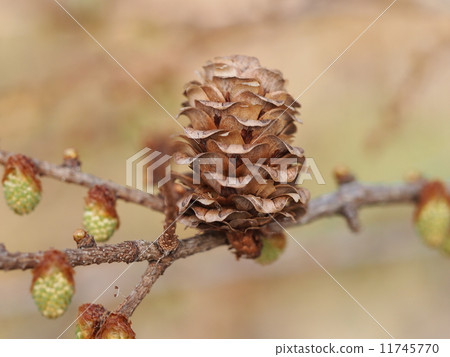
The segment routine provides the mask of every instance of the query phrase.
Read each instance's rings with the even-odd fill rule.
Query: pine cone
[[[107,241],[114,233],[118,229],[120,224],[118,216],[115,208],[116,200],[115,194],[110,189],[103,185],[98,185],[93,187],[89,190],[88,195],[85,199],[85,208],[83,218],[83,224],[88,233],[94,237],[95,241],[100,242]]]
[[[66,310],[70,303],[75,290],[73,276],[74,272],[71,266],[67,261],[65,254],[57,250],[48,250],[44,255],[40,263],[33,269],[33,277],[31,289],[32,296],[38,308],[42,315],[48,318],[56,318],[62,315]]]
[[[257,58],[244,56],[218,57],[202,68],[201,80],[188,83],[184,93],[187,99],[180,114],[189,118],[191,124],[185,128],[184,142],[177,143],[174,156],[176,163],[189,165],[195,172],[175,177],[188,189],[178,204],[182,222],[189,226],[207,230],[226,230],[229,242],[238,256],[253,258],[260,256],[264,226],[276,219],[292,219],[304,213],[309,197],[309,192],[295,184],[304,160],[303,149],[289,145],[296,130],[295,121],[300,106],[284,88],[285,81],[280,72],[261,67]],[[216,162],[223,165],[223,171],[217,169]],[[203,159],[209,159],[212,164],[207,165]],[[284,160],[285,167],[279,162]]]
[[[18,154],[9,157],[5,167],[4,175],[2,180],[5,198],[8,205],[14,212],[20,215],[27,214],[33,211],[41,199],[41,183],[39,179],[37,170],[33,162],[28,157]]]

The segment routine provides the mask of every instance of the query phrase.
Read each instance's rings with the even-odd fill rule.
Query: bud
[[[43,257],[39,264],[33,270],[33,278],[31,288],[32,296],[38,308],[42,315],[48,318],[56,318],[62,315],[66,310],[70,303],[75,290],[73,276],[74,272],[67,260],[65,254],[57,250],[50,250],[45,252]]]
[[[106,319],[102,326],[97,334],[96,338],[103,339],[135,339],[135,334],[131,327],[131,323],[124,315],[113,313],[111,313]]]
[[[94,236],[89,235],[85,230],[81,229],[77,229],[73,234],[73,238],[77,245],[77,248],[89,248],[96,247],[96,243],[93,237]]]
[[[81,161],[79,160],[79,156],[77,150],[74,148],[68,148],[64,150],[63,157],[63,166],[66,167],[78,170],[80,170],[81,165]]]
[[[340,185],[341,185],[355,181],[355,176],[353,175],[348,167],[344,165],[339,165],[334,168],[333,173],[335,179],[339,186]]]
[[[423,175],[420,171],[413,169],[409,170],[404,174],[404,180],[408,183],[417,183],[422,181],[426,181]]]
[[[88,234],[85,230],[81,229],[76,229],[73,234],[73,238],[77,244],[83,241],[88,235]]]
[[[15,213],[21,215],[30,213],[37,205],[40,201],[41,197],[41,183],[38,177],[38,171],[31,159],[18,153],[17,155],[10,156],[5,165],[5,172],[2,180],[5,198],[8,205]]]
[[[108,312],[102,305],[96,304],[82,304],[78,309],[78,315],[76,329],[76,339],[93,339],[98,331],[100,327],[102,319],[106,316]]]
[[[426,184],[421,190],[419,200],[414,217],[414,219],[417,231],[427,244],[437,247],[441,247],[447,239],[450,239],[450,198],[446,191],[445,186],[439,181],[434,181]]]
[[[100,186],[98,185],[93,187],[89,190],[88,195],[85,199],[85,209],[83,219],[83,225],[90,235],[92,235],[97,242],[107,241],[113,234],[118,227],[119,229],[119,219],[115,207],[116,200],[114,192],[104,185]]]
[[[284,250],[286,245],[286,236],[282,233],[277,233],[279,234],[274,234],[270,236],[262,238],[262,248],[260,256],[256,260],[259,264],[263,265],[267,265],[272,263],[278,259],[281,254]]]
[[[63,153],[63,158],[65,161],[68,160],[79,160],[79,156],[77,150],[74,148],[66,148]]]

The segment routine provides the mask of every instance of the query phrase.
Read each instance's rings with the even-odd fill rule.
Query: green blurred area
[[[336,189],[330,173],[336,164],[347,164],[360,180],[367,182],[401,182],[406,171],[416,168],[430,177],[449,178],[450,126],[450,6],[448,1],[404,1],[394,4],[300,99],[302,124],[295,141],[316,162],[327,184],[306,183],[313,196]],[[178,126],[55,2],[1,1],[0,6],[0,148],[59,163],[65,147],[78,147],[85,171],[125,185],[125,160],[142,148],[146,136],[170,131],[182,133]],[[390,1],[299,1],[251,0],[142,1],[64,1],[60,2],[173,116],[179,111],[184,83],[196,77],[194,73],[208,58],[236,53],[257,56],[265,67],[280,69],[289,81],[288,90],[295,96],[303,92],[388,5]],[[261,267],[250,261],[238,261],[224,247],[177,262],[168,270],[131,319],[138,338],[383,338],[388,336],[294,241],[289,242],[286,253],[274,265]],[[424,246],[411,227],[412,207],[377,207],[360,212],[364,231],[354,236],[339,217],[324,220],[289,231],[392,335],[398,338],[448,338],[450,280],[448,276],[449,258]],[[56,338],[74,321],[78,305],[92,301],[104,292],[98,301],[112,310],[137,282],[145,266],[141,263],[132,265],[117,282],[112,282],[127,266],[120,264],[76,268],[76,294],[68,312],[55,322],[40,317],[29,294],[30,272],[0,272],[0,338]],[[73,247],[72,232],[80,226],[85,189],[43,178],[44,198],[33,215],[18,218],[4,204],[0,204],[1,240],[11,252]],[[161,233],[163,217],[139,206],[118,202],[121,226],[110,242],[137,239],[153,240]],[[179,236],[188,237],[195,232],[178,227]],[[74,337],[73,324],[62,337]],[[115,284],[120,288],[120,296],[115,298]]]

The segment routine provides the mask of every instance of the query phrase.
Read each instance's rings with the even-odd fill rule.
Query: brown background
[[[416,167],[431,177],[449,178],[450,52],[450,2],[399,0],[301,99],[303,124],[295,142],[314,158],[328,184],[307,183],[313,196],[335,189],[330,173],[336,164],[347,163],[363,182],[399,182],[407,171]],[[168,130],[179,132],[179,127],[53,1],[0,1],[0,147],[58,163],[65,147],[76,146],[80,151],[85,171],[125,184],[125,159],[142,148],[144,136]],[[386,1],[307,1],[243,0],[97,1],[61,0],[62,4],[174,116],[178,111],[184,82],[195,78],[194,72],[210,57],[237,53],[257,56],[264,66],[280,69],[289,81],[288,88],[294,96],[301,93],[390,2]],[[131,320],[140,338],[387,338],[383,330],[292,241],[284,255],[273,266],[261,267],[250,261],[237,261],[223,248],[177,262],[155,286],[153,292],[140,306]],[[363,231],[357,235],[351,234],[341,219],[332,218],[290,231],[293,235],[396,338],[448,338],[450,282],[448,258],[422,245],[411,224],[412,207],[380,207],[362,211]],[[126,268],[125,264],[76,268],[77,291],[69,311],[55,322],[39,316],[29,293],[31,272],[0,272],[0,338],[55,338],[73,321],[78,305],[92,301]],[[72,246],[71,233],[80,226],[85,189],[44,179],[44,198],[35,212],[27,217],[17,217],[4,204],[0,204],[0,239],[11,250],[31,251]],[[134,205],[119,202],[118,207],[122,225],[110,242],[134,239],[154,239],[161,231],[163,216]],[[137,281],[145,266],[141,263],[133,265],[116,283],[123,298]],[[113,309],[119,302],[112,287],[98,301]],[[194,233],[179,227],[179,234],[186,237]],[[63,337],[74,337],[72,326]]]

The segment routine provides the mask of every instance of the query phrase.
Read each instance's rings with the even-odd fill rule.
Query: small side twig
[[[346,221],[348,226],[352,232],[358,232],[360,229],[360,224],[357,206],[352,202],[344,203],[340,212]],[[341,189],[341,188],[348,184],[355,182],[356,178],[354,174],[350,171],[348,167],[342,165],[335,168],[333,174],[334,172],[334,177],[339,187],[338,193]]]
[[[166,254],[168,254],[178,248],[179,242],[177,235],[175,234],[176,230],[176,220],[178,216],[178,210],[176,204],[176,200],[174,194],[174,187],[173,182],[174,181],[170,180],[161,187],[161,191],[164,197],[165,204],[164,215],[165,213],[164,232],[158,240],[159,245]]]
[[[135,310],[150,291],[154,284],[160,276],[162,276],[166,269],[171,265],[174,260],[173,257],[167,257],[158,261],[154,261],[149,263],[140,281],[132,291],[125,299],[117,308],[115,312],[123,315],[130,319]]]
[[[174,192],[173,181],[170,180],[161,187],[161,191],[164,197],[165,205],[164,212],[165,216],[164,231],[157,241],[158,245],[163,251],[163,256],[156,261],[150,261],[147,267],[139,282],[133,290],[117,308],[115,312],[130,318],[134,311],[149,292],[156,281],[172,263],[176,259],[172,254],[181,244],[176,234],[176,221],[178,214]]]
[[[344,217],[346,221],[348,226],[352,232],[359,232],[360,228],[360,222],[357,208],[353,205],[351,204],[347,204],[342,208],[341,213],[343,217]]]

